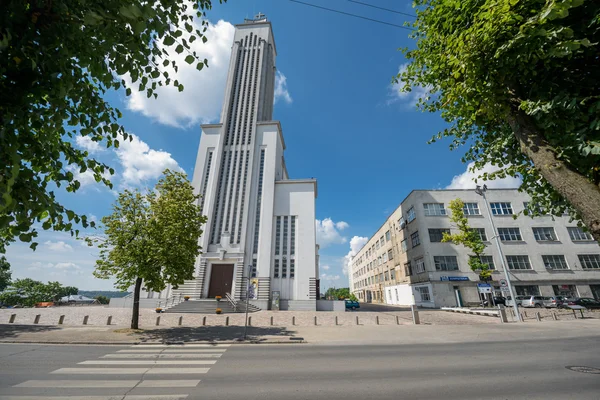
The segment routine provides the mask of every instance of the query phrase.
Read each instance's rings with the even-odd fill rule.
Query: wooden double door
[[[226,293],[231,293],[234,265],[232,264],[213,264],[212,266],[209,290],[208,297],[213,298],[216,296],[220,296],[224,298]]]

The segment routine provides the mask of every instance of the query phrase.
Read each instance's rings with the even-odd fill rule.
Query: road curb
[[[88,341],[46,341],[24,340],[0,340],[0,344],[24,344],[47,345],[95,345],[118,346],[153,345],[159,346],[168,345],[204,344],[211,344],[215,345],[222,344],[234,344],[238,345],[251,344],[298,344],[309,343],[304,340],[274,341],[199,341],[177,342],[146,342],[142,341],[120,342]]]

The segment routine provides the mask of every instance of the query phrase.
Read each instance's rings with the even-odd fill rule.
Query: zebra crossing
[[[12,386],[14,394],[8,395],[0,395],[0,400],[39,400],[43,399],[88,400],[182,400],[189,396],[188,390],[199,386],[201,379],[228,349],[229,344],[149,345],[136,345],[100,356],[96,359],[82,361],[73,366],[59,368],[49,373],[48,379],[27,380]]]

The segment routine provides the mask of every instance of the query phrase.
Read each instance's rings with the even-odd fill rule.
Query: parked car
[[[544,297],[543,303],[544,307],[549,308],[557,308],[561,306],[566,300],[567,299],[563,296],[551,296],[547,297]]]
[[[354,310],[360,308],[360,305],[358,301],[355,301],[347,299],[345,301],[345,307],[347,311],[349,309]]]
[[[588,309],[600,309],[600,301],[598,301],[592,298],[574,298],[576,299],[571,299],[567,300],[561,304],[561,308],[569,308],[569,306],[582,306]]]
[[[545,307],[544,300],[545,298],[541,296],[526,296],[526,298],[521,301],[521,305],[524,307],[532,308],[530,307],[540,308]]]
[[[494,300],[495,305],[505,305],[506,307],[506,303],[507,299],[501,296],[495,296],[493,300]]]
[[[525,296],[519,295],[517,297],[516,295],[516,300],[517,306],[522,306],[522,301],[528,297],[529,296]],[[506,298],[505,305],[508,306],[513,306],[513,302],[510,296]]]

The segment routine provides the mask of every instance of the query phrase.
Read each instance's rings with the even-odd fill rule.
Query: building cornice
[[[275,184],[313,184],[314,188],[315,198],[317,198],[318,192],[317,180],[313,178],[309,178],[311,179],[297,179],[279,180],[275,181]]]
[[[210,128],[219,128],[223,126],[223,124],[221,123],[216,123],[214,124],[203,124],[201,125],[201,129]]]
[[[264,126],[273,125],[277,126],[279,137],[281,141],[283,150],[287,149],[286,148],[284,138],[282,133],[282,129],[280,121],[274,120],[270,120],[272,121],[257,121],[256,124],[257,126],[264,125]]]

